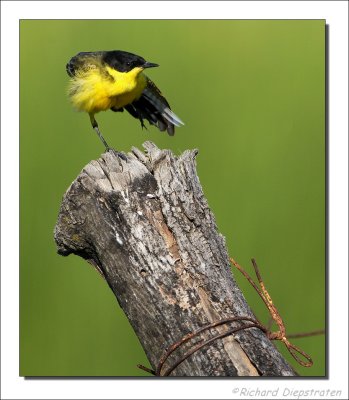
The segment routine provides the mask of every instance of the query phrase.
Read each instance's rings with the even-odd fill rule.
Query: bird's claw
[[[107,147],[105,151],[107,152],[111,152],[115,155],[122,159],[123,160],[127,162],[128,160],[126,155],[125,154],[114,149],[109,147]]]

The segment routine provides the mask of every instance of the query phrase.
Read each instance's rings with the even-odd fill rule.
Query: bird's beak
[[[146,68],[158,67],[159,65],[155,63],[147,62],[145,62],[142,67],[145,69]]]

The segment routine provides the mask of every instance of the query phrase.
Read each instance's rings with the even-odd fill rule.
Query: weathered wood
[[[154,370],[164,350],[186,334],[208,323],[233,316],[247,316],[254,317],[233,277],[223,236],[218,232],[214,217],[204,196],[196,171],[196,150],[188,151],[177,157],[167,150],[159,150],[153,143],[145,142],[146,154],[134,148],[125,161],[112,152],[105,153],[99,159],[88,164],[68,189],[64,197],[55,230],[55,238],[60,255],[77,254],[92,263],[104,276],[135,331]],[[292,376],[296,374],[261,330],[252,328],[218,340],[196,352],[173,371],[171,376]],[[178,349],[167,365],[180,357],[184,350]],[[225,325],[214,329],[215,333],[224,331],[229,328]],[[202,336],[206,339],[210,335],[206,333]]]

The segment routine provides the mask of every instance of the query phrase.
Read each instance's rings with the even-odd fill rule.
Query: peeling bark
[[[223,235],[218,232],[214,217],[204,196],[196,171],[196,150],[188,151],[177,157],[167,150],[160,150],[153,143],[145,142],[146,154],[134,148],[125,161],[112,152],[105,153],[96,161],[92,161],[86,166],[68,189],[63,199],[55,231],[55,237],[59,254],[66,256],[73,253],[86,259],[104,276],[135,331],[146,353],[151,365],[155,369],[165,349],[188,333],[208,323],[234,316],[247,316],[255,318],[233,277]],[[261,330],[252,328],[215,341],[196,352],[174,370],[170,376],[292,376],[296,374]],[[202,334],[203,338],[212,337],[212,332],[221,333],[233,326],[222,325]],[[170,364],[184,353],[188,346],[176,350],[166,365]],[[238,327],[241,322],[235,322]]]

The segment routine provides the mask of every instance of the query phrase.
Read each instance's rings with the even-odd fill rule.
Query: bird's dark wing
[[[168,103],[154,83],[147,77],[147,85],[139,99],[124,107],[131,115],[141,121],[142,126],[144,126],[143,119],[147,120],[151,124],[157,126],[160,131],[167,131],[169,135],[174,135],[174,127],[177,126],[183,125],[183,122],[172,112]]]

